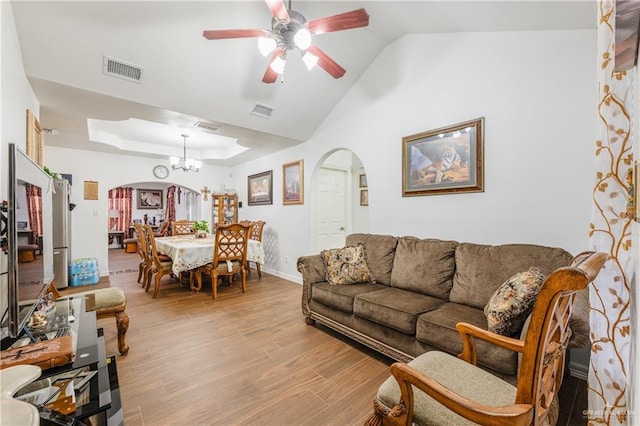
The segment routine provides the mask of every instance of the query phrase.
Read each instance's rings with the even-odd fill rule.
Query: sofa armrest
[[[522,340],[501,335],[488,331],[468,323],[458,322],[456,327],[463,341],[463,351],[458,357],[474,365],[477,365],[477,355],[475,342],[475,338],[482,340],[509,350],[521,353],[524,349],[524,341]]]
[[[325,267],[320,254],[314,255],[302,256],[297,259],[297,269],[302,275],[303,286],[302,303],[302,310],[305,316],[309,316],[309,310],[308,303],[311,299],[312,293],[312,287],[314,283],[325,282]]]

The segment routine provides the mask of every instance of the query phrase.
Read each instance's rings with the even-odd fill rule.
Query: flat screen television
[[[7,238],[8,246],[7,274],[3,275],[2,284],[3,299],[7,301],[0,312],[5,312],[2,327],[7,329],[10,337],[19,337],[28,319],[36,308],[37,302],[53,279],[52,202],[53,180],[34,162],[14,144],[10,143],[8,147],[7,214]],[[38,246],[34,260],[20,261],[18,245],[31,243]],[[27,229],[21,222],[27,221]],[[7,336],[4,329],[2,338]],[[30,234],[24,230],[32,230]]]

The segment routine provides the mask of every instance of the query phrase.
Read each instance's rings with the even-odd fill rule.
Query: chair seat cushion
[[[222,261],[220,262],[219,262],[216,268],[215,268],[218,273],[221,273],[228,272],[228,266],[227,261]],[[207,264],[201,267],[206,273],[211,273],[214,268],[212,263]],[[241,262],[237,260],[234,260],[229,263],[231,263],[231,267],[235,270],[241,266]]]
[[[108,288],[98,289],[85,292],[81,294],[93,294],[95,298],[95,309],[98,310],[119,306],[125,304],[126,300],[124,291],[118,287],[110,287]]]
[[[436,351],[430,351],[416,358],[407,364],[467,399],[486,405],[496,407],[515,404],[516,387],[487,372],[451,355]],[[414,388],[414,423],[420,425],[476,425],[469,421],[446,408],[424,393]],[[392,375],[379,387],[377,398],[390,409],[397,404],[400,398],[400,389],[395,379]]]

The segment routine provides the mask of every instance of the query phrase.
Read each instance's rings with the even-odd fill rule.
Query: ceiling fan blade
[[[262,82],[268,84],[276,82],[277,78],[278,78],[279,74],[274,71],[270,66],[273,61],[284,52],[285,49],[279,48],[274,51],[265,71]]]
[[[318,57],[318,65],[336,79],[341,78],[347,71],[339,65],[325,53],[320,49],[313,45],[308,48],[308,52]]]
[[[365,9],[361,8],[353,11],[331,16],[310,21],[307,28],[312,34],[320,34],[368,26],[369,22],[369,16]]]
[[[265,36],[269,36],[270,32],[266,30],[262,29],[237,29],[233,30],[207,30],[203,31],[203,37],[204,37],[210,40],[221,39],[244,38],[260,37]]]
[[[290,20],[289,14],[282,0],[265,0],[265,1],[273,16],[277,19],[282,21],[289,22]]]

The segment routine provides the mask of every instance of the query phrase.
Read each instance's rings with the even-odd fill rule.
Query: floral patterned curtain
[[[634,101],[634,73],[614,72],[615,43],[615,2],[600,0],[598,22],[598,51],[597,112],[599,118],[595,151],[596,161],[595,185],[593,189],[592,220],[590,227],[590,245],[593,250],[610,253],[611,259],[590,287],[591,356],[588,381],[589,421],[594,424],[621,425],[629,424],[631,331],[630,322],[631,310],[631,293],[634,261],[631,249],[633,243],[638,245],[638,238],[631,233],[632,219],[627,213],[627,196],[630,183],[625,179],[633,163],[633,141],[636,137],[632,125],[636,114]]]
[[[121,213],[118,218],[112,219],[115,223],[114,228],[118,231],[124,231],[126,235],[128,233],[132,218],[132,199],[133,189],[128,187],[118,187],[108,191],[108,210],[117,210]]]
[[[176,186],[170,186],[167,190],[167,199],[165,219],[166,222],[170,223],[175,220],[176,216],[175,205],[175,198]]]
[[[42,191],[40,187],[25,183],[26,196],[29,221],[31,227],[32,235],[31,241],[38,243],[37,242],[39,237],[43,232],[42,203]]]

